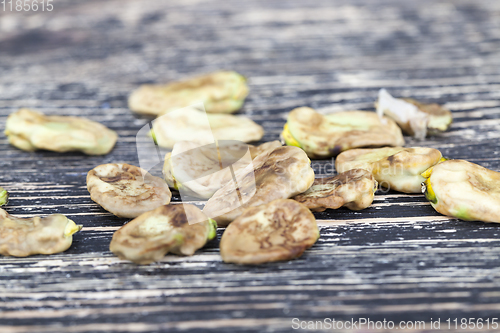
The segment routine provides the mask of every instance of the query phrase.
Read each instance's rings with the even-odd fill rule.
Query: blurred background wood
[[[298,260],[251,267],[222,264],[218,251],[219,237],[193,257],[168,256],[160,263],[140,267],[118,259],[107,250],[113,232],[128,220],[113,217],[90,200],[85,183],[86,172],[99,164],[120,161],[137,164],[136,133],[149,119],[133,115],[127,108],[127,95],[141,83],[165,82],[219,69],[233,69],[249,77],[251,92],[242,111],[266,128],[265,141],[276,140],[290,110],[299,106],[311,106],[323,112],[356,109],[371,110],[379,88],[386,87],[391,94],[444,104],[454,111],[455,122],[449,132],[420,142],[407,138],[407,144],[438,148],[449,158],[465,159],[500,171],[500,2],[483,0],[439,1],[354,0],[316,1],[131,1],[54,1],[53,12],[0,12],[0,128],[4,128],[7,115],[21,107],[32,107],[48,114],[85,116],[115,129],[121,137],[112,153],[101,157],[45,152],[28,153],[12,148],[0,133],[0,184],[10,191],[9,213],[20,216],[63,213],[84,227],[69,250],[60,255],[23,258],[0,257],[0,328],[1,332],[172,331],[186,330],[225,332],[245,331],[268,332],[291,332],[292,319],[381,320],[441,320],[441,326],[447,318],[495,318],[500,310],[500,246],[498,225],[454,220],[437,214],[422,196],[379,192],[371,208],[356,213],[345,209],[315,214],[321,229],[321,240]],[[312,161],[319,177],[334,174],[333,161]]]

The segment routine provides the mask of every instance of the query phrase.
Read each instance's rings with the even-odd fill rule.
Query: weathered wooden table
[[[322,232],[318,243],[297,260],[253,267],[224,264],[219,256],[218,239],[192,257],[167,256],[162,262],[142,267],[118,259],[107,250],[113,232],[128,220],[114,217],[91,201],[85,185],[86,172],[98,164],[121,161],[138,164],[134,136],[149,119],[133,115],[127,108],[127,95],[142,82],[164,82],[223,68],[237,70],[250,78],[251,93],[242,111],[266,127],[265,141],[277,139],[288,111],[297,106],[311,106],[323,112],[354,109],[372,110],[378,89],[385,87],[396,96],[411,96],[425,101],[442,103],[454,111],[455,122],[449,132],[420,142],[407,138],[407,144],[439,148],[446,157],[465,159],[499,171],[500,163],[500,2],[483,0],[453,1],[227,1],[159,1],[149,0],[81,1],[53,0],[53,11],[19,12],[0,9],[0,129],[4,128],[6,116],[20,107],[32,107],[49,114],[86,116],[116,130],[121,137],[115,149],[107,156],[91,157],[76,153],[58,154],[44,151],[29,153],[14,149],[0,133],[0,184],[12,193],[7,212],[21,216],[63,213],[84,226],[69,250],[59,255],[0,259],[0,332],[30,332],[145,331],[288,332],[313,319],[328,324],[323,318],[355,322],[354,331],[368,328],[362,320],[394,322],[397,329],[402,321],[410,328],[431,331],[431,321],[440,320],[441,327],[470,332],[478,317],[483,319],[483,328],[493,332],[500,316],[500,230],[498,225],[450,219],[435,212],[423,196],[379,192],[371,208],[356,213],[345,209],[316,214]],[[334,173],[332,160],[312,162],[319,177]]]

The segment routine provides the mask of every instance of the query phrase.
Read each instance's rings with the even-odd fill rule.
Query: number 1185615
[[[0,3],[0,8],[4,11],[51,11],[54,9],[52,2],[54,0],[2,0]]]
[[[448,325],[448,329],[452,329],[459,330],[457,329],[468,330],[473,330],[478,329],[480,330],[485,329],[489,330],[491,326],[491,328],[495,330],[499,328],[498,318],[489,318],[485,319],[479,318],[463,318],[459,319],[457,318],[453,319],[449,318],[446,321]]]

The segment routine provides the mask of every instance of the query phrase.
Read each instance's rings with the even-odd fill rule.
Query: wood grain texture
[[[12,197],[6,209],[13,215],[27,216],[63,213],[84,227],[69,250],[59,255],[22,258],[0,257],[0,332],[150,332],[155,331],[292,332],[292,319],[311,320],[330,318],[349,320],[362,317],[374,320],[420,320],[427,323],[438,318],[496,318],[500,309],[500,230],[497,224],[458,221],[437,214],[422,196],[379,192],[371,208],[357,212],[342,209],[315,214],[322,232],[319,241],[298,260],[251,267],[222,264],[217,245],[222,233],[193,257],[166,256],[162,262],[141,267],[118,259],[107,250],[113,232],[127,221],[111,215],[91,201],[85,185],[86,172],[97,165],[112,162],[138,163],[134,136],[150,119],[134,115],[127,109],[126,96],[141,83],[170,81],[223,68],[235,70],[249,77],[251,92],[241,112],[265,127],[264,141],[276,140],[290,109],[308,105],[324,112],[355,109],[372,110],[377,91],[383,87],[395,96],[404,96],[444,104],[454,112],[455,121],[449,132],[419,142],[407,137],[407,146],[416,145],[440,149],[446,157],[465,159],[500,172],[500,2],[487,0],[431,1],[362,0],[278,1],[141,0],[81,1],[55,0],[53,12],[12,13],[0,11],[0,128],[4,129],[7,116],[20,107],[34,107],[48,114],[85,116],[117,131],[120,137],[115,149],[106,156],[87,156],[76,153],[59,154],[45,151],[28,153],[12,148],[0,133],[0,185],[10,191]],[[318,176],[334,175],[333,160],[312,162]]]

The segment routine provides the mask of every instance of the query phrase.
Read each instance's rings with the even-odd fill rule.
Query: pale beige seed
[[[164,205],[139,216],[125,225],[114,233],[110,246],[110,250],[119,257],[141,265],[161,260],[168,252],[181,255],[192,255],[216,235],[216,223],[205,215],[196,206],[188,204]]]
[[[64,116],[47,116],[37,111],[26,109],[21,109],[10,115],[7,120],[5,134],[12,145],[20,149],[27,151],[34,151],[39,149],[43,149],[58,152],[80,151],[89,155],[103,155],[108,153],[113,149],[118,137],[116,133],[99,123],[84,118]]]
[[[282,146],[281,142],[277,140],[274,141],[266,142],[257,146],[249,145],[248,144],[249,147],[252,159],[263,153],[271,152],[277,148]]]
[[[264,136],[264,131],[262,127],[249,118],[241,115],[219,114],[208,114],[200,110],[193,107],[188,107],[181,110],[177,110],[161,116],[153,121],[153,131],[156,142],[159,146],[172,149],[175,143],[181,141],[188,141],[200,144],[200,145],[211,144],[218,140],[233,140],[243,142],[249,142],[258,141]]]
[[[402,128],[404,132],[419,139],[423,139],[428,135],[446,131],[450,127],[453,120],[451,111],[435,103],[429,104],[422,103],[410,98],[402,98],[400,99],[392,97],[384,88],[379,91],[379,96],[375,105],[377,109],[377,113],[381,116],[384,114],[394,120]]]
[[[171,198],[171,193],[166,183],[159,177],[153,176],[144,170],[138,167],[124,163],[112,163],[100,165],[89,171],[87,175],[87,188],[91,195],[91,199],[108,211],[119,217],[133,218],[138,216],[143,213],[169,203]]]
[[[60,214],[55,214],[42,218],[38,217],[26,218],[22,219],[11,216],[4,210],[0,208],[0,254],[9,256],[24,257],[37,254],[53,254],[65,251],[72,245],[72,235],[80,230],[82,226],[76,224],[65,216]]]
[[[431,204],[439,213],[465,220],[475,220],[479,221],[500,223],[500,173],[483,167],[479,165],[462,160],[448,160],[433,166],[431,170],[427,171],[424,175],[428,177],[421,188]]]
[[[183,108],[196,103],[202,102],[207,112],[212,113],[233,113],[241,108],[248,93],[248,86],[245,78],[241,75],[233,71],[219,71],[216,72],[173,83],[153,85],[143,85],[131,94],[129,98],[129,108],[135,112],[147,114],[158,115],[178,109]]]
[[[411,148],[395,147],[385,147],[387,148],[363,149],[354,149],[341,153],[336,159],[335,164],[337,172],[341,173],[356,168],[364,169],[372,172],[375,178],[381,186],[389,189],[406,193],[421,193],[421,183],[425,180],[420,174],[441,161],[442,157],[440,151],[432,148],[416,147]]]
[[[256,264],[293,259],[298,257],[315,243],[319,237],[319,232],[315,218],[307,207],[293,200],[287,199],[280,199],[255,207],[249,208],[226,228],[220,243],[220,252],[224,262],[242,264]]]
[[[310,165],[310,161],[304,151],[296,147],[285,146],[274,149],[270,154],[264,153],[257,156],[249,166],[241,170],[235,175],[237,184],[230,182],[216,192],[208,201],[203,210],[208,216],[216,220],[219,226],[225,226],[240,215],[246,208],[261,205],[277,199],[287,199],[305,191],[311,186],[314,180],[314,172]]]
[[[287,145],[297,146],[305,150],[310,158],[324,158],[334,156],[346,150],[362,147],[395,146],[405,145],[401,130],[394,121],[388,118],[379,118],[375,112],[357,111],[346,111],[323,115],[308,107],[301,107],[290,111],[282,136]]]
[[[258,146],[254,146],[234,141],[219,141],[217,144],[201,146],[193,142],[181,141],[176,143],[172,152],[166,154],[163,168],[163,172],[165,180],[170,187],[180,191],[182,195],[187,195],[205,199],[209,199],[216,191],[232,180],[232,174],[245,167],[254,158],[258,155],[264,153],[268,154],[281,145],[279,141],[268,142]]]
[[[336,209],[344,206],[352,210],[361,210],[367,208],[372,204],[377,186],[377,182],[369,171],[361,169],[353,169],[332,177],[315,179],[313,185],[305,192],[294,197],[293,199],[307,206],[310,210],[320,212],[329,209]]]

